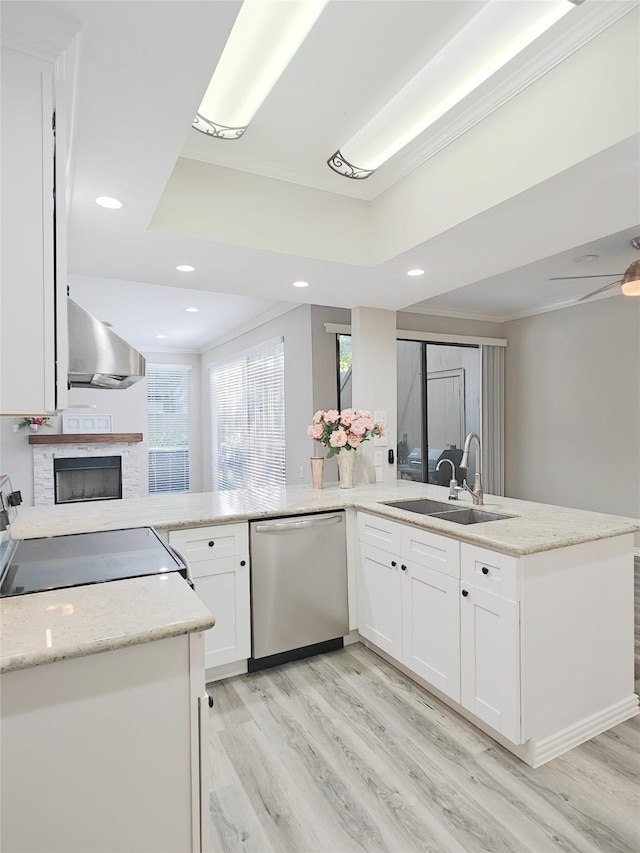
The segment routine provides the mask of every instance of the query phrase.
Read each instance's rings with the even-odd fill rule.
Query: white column
[[[372,438],[360,447],[359,452],[361,459],[356,475],[359,482],[373,482],[377,480],[393,482],[397,476],[395,459],[397,446],[397,377],[396,312],[366,307],[352,308],[352,399],[354,408],[371,410],[373,416],[384,411],[387,430],[387,443],[382,447]],[[394,462],[390,465],[388,458],[388,450],[393,450]]]

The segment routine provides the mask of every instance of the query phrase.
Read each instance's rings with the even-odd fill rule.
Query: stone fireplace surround
[[[104,433],[102,434],[82,434],[34,435],[29,437],[29,442],[33,447],[34,506],[54,505],[55,501],[54,484],[53,458],[75,458],[120,455],[122,460],[122,499],[139,497],[140,474],[139,455],[136,445],[142,441],[142,433]]]

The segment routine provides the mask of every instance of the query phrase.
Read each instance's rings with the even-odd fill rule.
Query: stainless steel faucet
[[[474,505],[483,505],[483,489],[481,473],[482,469],[482,455],[480,437],[475,433],[469,433],[465,440],[464,448],[462,458],[460,462],[460,467],[467,468],[469,463],[469,452],[471,443],[475,439],[477,444],[476,465],[476,469],[474,481],[474,489],[472,490],[465,479],[463,483],[463,488],[471,494]]]
[[[446,462],[451,466],[451,479],[449,485],[449,500],[458,500],[458,492],[463,490],[459,485],[455,476],[455,466],[452,460],[448,458],[444,458],[439,460],[436,466],[436,471],[439,471],[441,465]]]

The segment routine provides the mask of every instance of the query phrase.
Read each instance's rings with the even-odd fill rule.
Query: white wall
[[[306,437],[306,427],[311,421],[313,413],[312,357],[311,334],[311,305],[302,305],[256,328],[204,353],[201,358],[202,396],[202,410],[204,489],[211,490],[211,453],[209,436],[211,432],[209,369],[212,364],[226,361],[239,354],[281,336],[284,340],[285,394],[286,476],[288,484],[310,483],[310,458],[314,452],[313,442]],[[300,477],[301,467],[304,473]]]
[[[617,296],[505,323],[509,344],[506,351],[505,412],[505,483],[507,496],[626,516],[640,517],[640,300]]]

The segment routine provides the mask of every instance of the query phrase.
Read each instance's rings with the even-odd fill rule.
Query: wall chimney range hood
[[[129,387],[145,376],[145,359],[139,352],[70,298],[68,298],[69,363],[68,382],[70,388],[92,388],[121,389]]]

